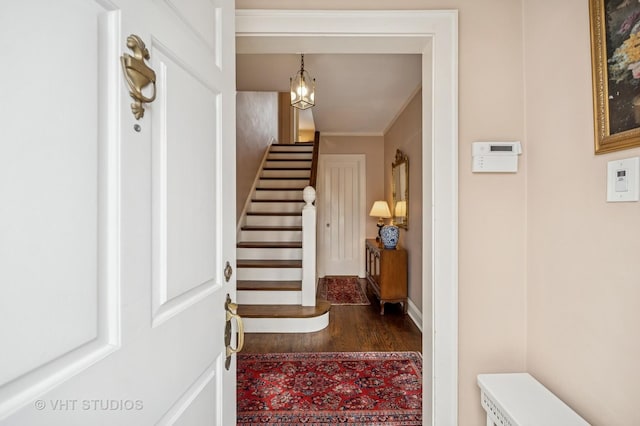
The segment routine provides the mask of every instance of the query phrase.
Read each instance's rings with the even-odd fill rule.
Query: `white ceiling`
[[[421,86],[422,73],[421,68],[422,55],[412,54],[397,54],[315,53],[305,55],[305,68],[316,81],[316,105],[312,109],[316,127],[321,133],[331,134],[382,135],[401,110]],[[266,54],[260,53],[239,53],[236,57],[237,91],[270,91],[289,92],[289,79],[300,69],[300,55],[287,53]]]

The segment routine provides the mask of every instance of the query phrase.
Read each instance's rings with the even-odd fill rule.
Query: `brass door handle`
[[[232,355],[241,351],[244,345],[244,326],[241,318],[237,313],[238,306],[236,303],[232,303],[229,295],[227,294],[225,305],[226,318],[225,333],[225,339],[226,355],[225,368],[229,370]],[[232,331],[231,320],[235,318],[238,328],[238,340],[236,349],[231,347],[231,329]]]
[[[137,120],[144,116],[144,108],[143,103],[149,103],[154,101],[156,97],[156,73],[143,61],[150,58],[149,52],[141,38],[134,34],[127,37],[127,47],[133,51],[133,57],[125,52],[121,57],[121,63],[125,77],[129,87],[129,93],[134,101],[131,105],[132,112]],[[153,92],[152,96],[146,97],[141,90],[149,84],[153,84]]]
[[[225,281],[228,282],[229,282],[233,272],[233,270],[229,262],[227,260],[226,265],[224,271]]]

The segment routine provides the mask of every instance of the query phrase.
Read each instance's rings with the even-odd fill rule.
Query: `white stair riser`
[[[237,290],[237,303],[244,305],[301,305],[301,291],[279,291]]]
[[[281,248],[237,248],[237,259],[274,260],[302,260],[302,249],[289,248],[285,249]]]
[[[312,153],[313,147],[311,146],[300,145],[296,145],[290,144],[291,145],[281,146],[271,146],[270,151],[270,152],[289,151],[297,151],[309,153]]]
[[[329,322],[329,311],[321,316],[308,318],[243,318],[244,330],[248,333],[301,333],[318,331],[327,327]]]
[[[264,191],[256,190],[254,199],[263,200],[273,199],[280,200],[284,199],[289,200],[302,200],[303,193],[302,190],[292,190]]]
[[[246,218],[246,225],[251,226],[301,226],[302,222],[302,215],[290,216],[258,216],[248,215]]]
[[[312,160],[312,153],[288,153],[270,152],[267,158],[268,161],[277,160]]]
[[[239,241],[248,242],[253,241],[270,242],[301,241],[302,237],[302,231],[258,231],[240,230]]]
[[[299,177],[310,178],[310,170],[263,170],[261,177]]]
[[[290,168],[311,167],[311,161],[275,161],[267,160],[264,167],[286,168]]]
[[[249,210],[251,212],[301,212],[304,206],[304,202],[287,202],[283,203],[275,202],[262,202],[258,203],[251,203]]]
[[[284,281],[298,281],[302,280],[302,272],[301,268],[237,268],[237,280],[246,280],[269,281],[275,281],[279,280]]]
[[[308,179],[273,179],[261,179],[258,183],[257,188],[298,188],[301,190],[310,184]]]

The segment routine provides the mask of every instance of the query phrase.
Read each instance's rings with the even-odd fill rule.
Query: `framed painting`
[[[595,135],[595,153],[600,154],[640,146],[640,2],[636,0],[589,0],[590,13]]]

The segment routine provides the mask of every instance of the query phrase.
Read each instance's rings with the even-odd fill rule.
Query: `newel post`
[[[306,186],[303,191],[303,198],[306,203],[302,211],[302,306],[316,306],[316,206],[313,204],[316,198],[316,191],[312,186]]]

